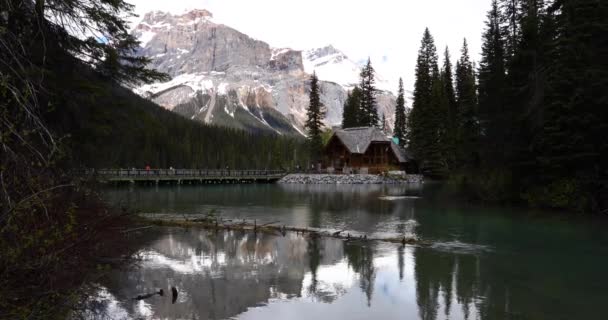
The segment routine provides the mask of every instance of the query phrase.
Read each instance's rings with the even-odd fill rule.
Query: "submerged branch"
[[[421,240],[414,237],[369,237],[366,235],[352,235],[349,233],[344,234],[345,230],[336,232],[289,226],[284,226],[275,225],[279,221],[259,225],[255,222],[249,223],[245,221],[237,223],[232,223],[232,220],[220,220],[213,218],[181,219],[163,219],[147,217],[141,217],[148,223],[160,226],[189,227],[195,227],[214,230],[218,231],[221,230],[227,231],[232,230],[285,236],[287,232],[294,232],[312,237],[323,237],[347,240],[355,240],[378,241],[394,243],[407,244],[426,245],[431,244],[427,241]]]

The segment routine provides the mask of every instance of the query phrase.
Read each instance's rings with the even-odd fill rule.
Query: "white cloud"
[[[315,0],[299,1],[277,0],[130,0],[136,7],[136,13],[142,15],[149,11],[158,10],[180,13],[193,8],[203,8],[212,12],[216,21],[221,22],[253,37],[264,41],[275,47],[290,47],[296,49],[307,49],[331,44],[343,51],[354,61],[365,60],[369,55],[377,70],[394,83],[398,77],[403,77],[407,91],[413,89],[414,71],[417,53],[424,28],[428,27],[435,39],[436,45],[441,57],[446,44],[450,49],[453,62],[458,58],[463,38],[467,38],[471,55],[475,61],[479,60],[481,41],[481,35],[484,25],[485,15],[490,6],[490,0],[337,0]]]

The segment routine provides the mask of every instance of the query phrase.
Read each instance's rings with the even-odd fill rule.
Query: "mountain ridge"
[[[358,66],[343,53],[332,46],[302,51],[289,48],[275,48],[263,41],[255,39],[231,27],[214,22],[212,13],[202,8],[181,14],[154,11],[145,14],[143,19],[131,32],[143,44],[137,54],[151,58],[151,67],[171,75],[173,79],[164,83],[156,83],[134,88],[136,93],[186,117],[206,123],[257,131],[267,131],[282,134],[304,134],[310,75],[315,70],[319,76],[322,95],[321,99],[327,110],[325,125],[329,127],[339,125],[347,92],[358,82]],[[378,93],[378,113],[386,113],[389,124],[394,112],[395,97],[386,90]]]

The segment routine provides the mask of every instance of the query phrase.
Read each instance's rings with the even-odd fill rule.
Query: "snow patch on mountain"
[[[147,84],[133,90],[142,97],[151,97],[164,91],[183,86],[189,87],[192,91],[189,96],[194,97],[197,92],[203,92],[215,88],[215,86],[212,80],[208,78],[208,73],[201,73],[197,74],[183,74],[178,76],[167,82]],[[175,105],[161,105],[171,111]]]
[[[148,31],[142,31],[138,38],[139,42],[140,42],[140,46],[145,47],[149,41],[153,39],[156,34],[156,32]]]
[[[286,48],[273,48],[271,52],[271,56],[270,60],[273,61],[277,59],[277,57],[281,55],[286,53],[292,49]]]
[[[304,51],[287,48],[273,48],[265,42],[254,39],[226,25],[216,24],[211,13],[205,10],[195,10],[181,14],[175,14],[157,11],[146,14],[142,22],[134,28],[132,34],[142,42],[137,54],[151,58],[150,66],[173,77],[170,81],[145,85],[133,89],[136,93],[186,117],[207,123],[211,123],[249,130],[276,132],[280,134],[304,134],[304,126],[309,99],[310,75],[314,70],[321,80],[321,99],[327,111],[324,123],[329,127],[340,124],[347,91],[359,82],[360,65],[352,61],[342,52],[331,46]],[[394,111],[395,97],[389,92],[380,92],[377,97],[379,113],[386,114],[388,119]],[[377,75],[377,88],[384,90],[382,77]]]
[[[330,45],[325,47],[308,50],[303,53],[303,61],[306,74],[316,72],[316,73],[320,80],[335,82],[345,87],[350,88],[357,84],[360,71],[360,68],[344,54]]]
[[[309,73],[316,72],[320,80],[334,82],[339,84],[349,90],[359,83],[361,69],[367,61],[360,61],[360,63],[355,62],[342,52],[331,45],[327,46],[308,50],[303,53],[303,60],[305,72]],[[393,88],[393,84],[380,74],[377,71],[375,77],[377,89],[388,92],[394,93],[398,87]],[[375,64],[372,60],[372,66]]]

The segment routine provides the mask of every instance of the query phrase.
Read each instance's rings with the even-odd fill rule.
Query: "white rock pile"
[[[421,183],[423,180],[421,175],[406,175],[405,178],[390,178],[379,175],[365,174],[290,174],[279,180],[279,183],[290,184],[392,184],[415,183]]]

